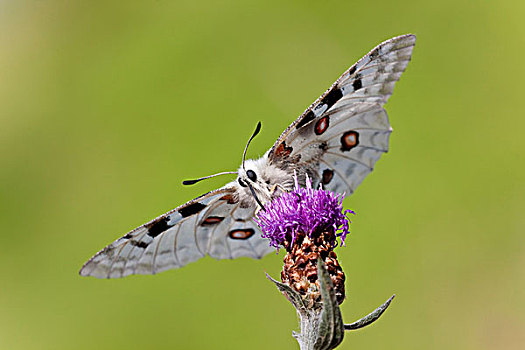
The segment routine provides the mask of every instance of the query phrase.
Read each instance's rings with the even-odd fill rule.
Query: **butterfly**
[[[389,137],[392,130],[385,110],[383,106],[391,95],[395,84],[402,74],[411,58],[416,37],[409,34],[392,38],[380,44],[347,70],[339,79],[281,134],[271,149],[258,159],[245,160],[236,173],[237,179],[218,189],[200,196],[133,230],[109,245],[92,257],[80,270],[80,275],[102,278],[117,278],[135,274],[155,274],[166,270],[178,268],[208,255],[217,259],[231,259],[239,257],[260,258],[273,251],[252,219],[258,209],[284,191],[290,191],[293,187],[293,173],[298,173],[300,183],[304,184],[307,175],[311,180],[312,184],[334,192],[351,194],[373,169],[376,162],[389,148]],[[260,123],[251,140],[260,129]]]

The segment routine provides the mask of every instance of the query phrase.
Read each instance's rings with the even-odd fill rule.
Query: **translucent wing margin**
[[[101,278],[117,278],[135,274],[155,274],[166,270],[178,268],[208,255],[217,259],[230,259],[243,256],[255,258],[260,258],[273,250],[269,246],[267,241],[262,238],[259,230],[252,220],[255,208],[241,208],[241,202],[238,197],[238,192],[233,184],[229,184],[224,187],[201,196],[133,230],[106,247],[90,259],[80,270],[80,275]]]

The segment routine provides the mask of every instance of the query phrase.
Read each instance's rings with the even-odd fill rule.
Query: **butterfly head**
[[[272,198],[283,190],[290,190],[293,186],[292,175],[287,172],[272,165],[268,161],[266,153],[264,156],[256,160],[249,159],[245,161],[245,164],[238,169],[238,173],[237,182],[240,186],[240,190],[251,196],[256,196],[263,204],[271,200]]]
[[[264,176],[264,163],[259,160],[255,160],[247,159],[243,165],[239,168],[237,181],[240,186],[248,191],[251,186],[257,194],[265,192],[265,188],[264,183],[269,181]]]

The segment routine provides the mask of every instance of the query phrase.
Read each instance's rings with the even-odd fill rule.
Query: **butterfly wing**
[[[283,168],[293,167],[302,172],[307,172],[316,184],[322,183],[326,189],[338,192],[352,193],[365,177],[372,171],[375,164],[382,154],[388,151],[389,137],[392,130],[389,123],[387,114],[383,107],[392,93],[395,84],[410,61],[415,41],[415,35],[403,35],[384,42],[376,47],[350,68],[292,124],[285,130],[268,153],[269,162]]]
[[[222,188],[208,193],[189,202],[141,226],[125,235],[106,247],[90,259],[80,270],[80,275],[102,278],[117,278],[135,274],[153,274],[170,269],[175,269],[208,255],[217,259],[231,259],[244,256],[255,258],[260,258],[273,250],[266,240],[262,239],[258,228],[252,219],[255,207],[245,207],[239,199],[239,193],[234,183],[230,183]]]

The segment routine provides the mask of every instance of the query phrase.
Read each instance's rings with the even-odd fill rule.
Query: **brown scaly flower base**
[[[320,256],[329,274],[334,287],[337,303],[341,304],[345,297],[345,275],[337,259],[337,256],[333,249],[335,248],[335,235],[333,231],[328,230],[320,233],[313,233],[311,238],[303,233],[298,233],[295,240],[292,245],[292,237],[286,237],[284,244],[287,253],[284,259],[284,265],[281,274],[281,279],[283,283],[287,284],[297,291],[302,297],[307,306],[313,308],[322,308],[319,279],[317,267],[318,257]]]

